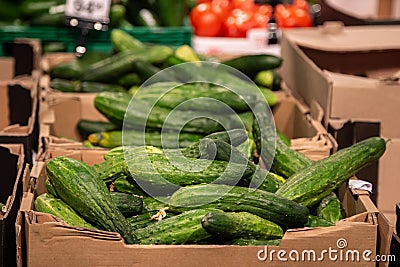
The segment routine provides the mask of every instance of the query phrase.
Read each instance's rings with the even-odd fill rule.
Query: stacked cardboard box
[[[25,178],[29,178],[29,168],[25,165],[24,154],[24,148],[22,144],[0,144],[0,167],[2,170],[2,174],[0,180],[0,201],[5,207],[0,212],[0,266],[16,266],[16,249],[15,222],[20,205],[24,189],[27,190],[27,188],[23,188],[22,179],[23,176],[28,176]]]
[[[325,112],[323,124],[336,139],[340,149],[371,136],[381,136],[388,140],[386,152],[377,165],[373,165],[358,174],[359,178],[373,183],[372,199],[377,203],[378,208],[393,219],[395,204],[399,201],[398,190],[396,186],[399,167],[397,160],[400,155],[400,129],[397,116],[400,105],[400,85],[398,78],[400,67],[400,26],[343,27],[341,24],[331,23],[326,25],[312,29],[297,29],[283,32],[282,49],[282,56],[284,61],[282,71],[287,86],[308,104],[316,102],[322,107]]]

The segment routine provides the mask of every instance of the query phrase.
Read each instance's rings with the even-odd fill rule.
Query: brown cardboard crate
[[[27,188],[23,188],[22,179],[23,175],[29,177],[29,171],[24,162],[24,148],[22,144],[0,144],[0,166],[2,170],[2,173],[0,181],[0,202],[6,205],[6,212],[4,213],[0,212],[0,266],[16,266],[16,248],[15,223],[17,215],[21,202],[23,191],[27,191]]]
[[[338,249],[338,241],[347,242],[347,246],[342,249],[345,253],[349,250],[358,250],[360,254],[368,250],[372,251],[370,255],[371,259],[378,254],[388,254],[391,240],[392,228],[371,201],[366,191],[351,191],[345,188],[340,195],[343,205],[348,217],[331,227],[323,228],[300,228],[287,231],[278,247],[251,246],[247,247],[224,245],[126,245],[119,234],[108,232],[91,230],[67,226],[51,215],[32,211],[34,196],[45,192],[44,184],[46,177],[45,169],[46,161],[57,156],[64,155],[84,161],[91,165],[102,161],[104,151],[92,150],[62,150],[44,151],[32,172],[31,181],[31,189],[25,192],[17,222],[18,236],[18,264],[25,262],[29,266],[69,266],[74,265],[83,266],[87,265],[120,266],[132,265],[143,266],[263,266],[304,266],[304,262],[287,262],[279,261],[275,256],[274,261],[270,262],[268,257],[263,260],[270,250],[290,252],[296,250],[307,254],[311,250],[320,256],[323,249]],[[305,266],[329,266],[340,263],[340,266],[375,266],[375,262],[367,262],[363,260],[359,262],[330,261],[328,257],[323,260],[307,262]],[[378,266],[386,266],[383,262]]]
[[[283,33],[282,48],[283,65],[281,71],[286,85],[309,105],[316,102],[322,107],[325,113],[323,124],[337,141],[339,149],[349,146],[368,137],[377,136],[393,140],[387,144],[387,150],[381,159],[356,176],[370,182],[374,185],[372,198],[380,210],[388,214],[394,212],[396,201],[399,201],[398,194],[393,188],[396,183],[399,169],[397,162],[400,131],[397,115],[400,110],[400,83],[393,81],[386,81],[382,78],[390,76],[395,76],[400,67],[400,26],[383,26],[343,27],[332,24],[316,28],[288,30]]]
[[[32,76],[20,76],[12,80],[2,81],[0,83],[0,142],[5,143],[24,143],[25,161],[31,164],[32,162],[33,153],[37,152],[38,140],[38,123],[37,119],[38,99],[38,90],[37,86],[39,74],[38,72],[34,72]]]

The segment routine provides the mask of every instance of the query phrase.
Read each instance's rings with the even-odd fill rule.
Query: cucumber
[[[271,117],[264,109],[262,104],[257,104],[254,108],[254,116],[264,124],[261,127],[256,119],[253,120],[253,135],[257,148],[258,153],[265,163],[273,161],[271,168],[273,172],[285,178],[289,177],[300,170],[312,164],[312,160],[308,158],[300,152],[290,149],[278,135]],[[271,154],[272,150],[267,148],[275,145],[275,154]],[[276,137],[275,140],[271,140],[271,137]],[[261,136],[262,131],[264,134]]]
[[[49,0],[45,1],[31,0],[24,0],[21,5],[20,7],[20,11],[22,15],[31,17],[33,16],[37,16],[43,14],[49,13],[50,8],[51,8],[58,5],[65,4],[65,0]]]
[[[328,157],[318,161],[307,167],[302,169],[289,178],[278,190],[276,194],[296,202],[305,206],[311,206],[318,203],[332,192],[341,184],[347,180],[370,163],[380,158],[384,153],[386,149],[386,143],[384,139],[377,137],[372,137],[346,148],[342,149]]]
[[[138,127],[142,127],[146,124],[146,128],[157,129],[195,133],[202,134],[208,134],[224,130],[224,128],[228,130],[237,128],[241,128],[242,124],[239,118],[233,114],[221,115],[223,114],[212,114],[206,111],[184,111],[178,110],[174,111],[172,119],[168,119],[168,123],[164,123],[170,113],[170,109],[162,108],[157,106],[153,107],[151,103],[148,103],[139,99],[133,98],[127,93],[123,93],[101,92],[95,98],[95,108],[113,123],[122,126],[123,122],[127,126]],[[210,119],[211,115],[213,119]]]
[[[232,130],[217,132],[208,135],[204,137],[213,140],[220,140],[228,143],[234,146],[237,146],[243,143],[247,138],[247,133],[245,130],[241,129],[232,129]],[[181,149],[182,154],[186,157],[191,158],[200,158],[201,154],[200,149],[200,141],[188,147],[184,148]]]
[[[157,102],[156,106],[170,109],[174,109],[179,105],[179,110],[196,110],[211,111],[214,113],[220,113],[227,112],[227,108],[226,105],[238,112],[250,111],[250,107],[248,105],[261,100],[254,94],[239,95],[232,91],[221,86],[211,86],[199,83],[182,84],[175,82],[160,82],[144,87],[135,94],[135,98],[153,103]],[[193,102],[199,104],[185,105],[180,105],[188,100],[192,100]]]
[[[109,122],[99,121],[81,119],[77,124],[77,128],[80,134],[83,138],[84,139],[88,138],[89,135],[93,133],[109,131],[115,130],[119,128],[119,127]]]
[[[246,246],[279,246],[281,239],[262,240],[252,239],[246,239],[240,238],[234,240],[230,243],[231,245]]]
[[[209,212],[216,209],[194,209],[172,217],[168,217],[152,225],[150,225],[144,228],[140,228],[135,231],[140,243],[144,245],[149,244],[189,244],[197,242],[207,238],[210,236],[203,228],[201,222],[202,218]]]
[[[139,11],[136,17],[136,22],[139,26],[152,27],[161,26],[158,24],[160,24],[158,19],[155,14],[151,10],[144,8],[140,10]]]
[[[124,87],[129,88],[133,86],[138,85],[142,83],[142,78],[136,73],[129,73],[123,76],[118,80],[118,84]]]
[[[307,227],[327,227],[335,225],[335,224],[318,216],[310,215],[309,214],[308,221],[304,226]]]
[[[126,217],[130,217],[141,213],[143,208],[143,202],[141,197],[133,195],[120,192],[111,192],[111,197],[120,212]]]
[[[122,145],[122,141],[124,137],[124,145],[128,145],[137,146],[146,145],[165,148],[176,148],[176,146],[183,147],[187,147],[191,145],[200,140],[204,136],[200,135],[191,133],[170,133],[150,132],[142,133],[138,131],[132,130],[126,130],[122,131],[117,131],[103,132],[91,134],[88,138],[92,144],[107,148],[114,148]],[[144,136],[145,140],[142,140]]]
[[[126,13],[126,9],[124,5],[120,4],[112,4],[110,8],[109,16],[110,18],[110,25],[111,27],[115,27],[119,25],[120,21],[125,17]]]
[[[35,206],[35,210],[41,212],[51,214],[61,219],[68,224],[72,226],[78,227],[82,227],[86,228],[95,229],[91,224],[87,222],[80,216],[67,204],[62,200],[55,197],[50,194],[45,193],[37,197],[34,204]]]
[[[283,142],[286,146],[290,147],[291,143],[290,137],[289,139],[287,136],[277,129],[276,131],[277,135]]]
[[[79,81],[72,81],[64,79],[57,78],[50,80],[50,88],[63,92],[78,92],[80,89],[80,85]]]
[[[157,224],[158,222],[159,221],[155,220],[151,218],[156,215],[158,211],[159,210],[154,210],[150,211],[146,211],[139,215],[133,216],[129,218],[127,218],[128,223],[130,224],[131,228],[135,230],[149,226],[153,226]],[[175,216],[175,214],[170,213],[166,212],[166,216],[165,219],[168,218]]]
[[[62,11],[62,13],[56,13],[52,14],[48,13],[40,14],[31,18],[30,21],[30,25],[35,26],[58,26],[63,25],[65,19],[65,15]]]
[[[143,200],[144,210],[149,211],[156,211],[167,208],[165,207],[168,207],[168,203],[169,197],[161,197],[161,199],[159,200],[154,198],[150,196],[146,197],[144,197]],[[162,199],[164,201],[159,201]],[[158,198],[160,198],[159,196]]]
[[[109,84],[97,82],[93,82],[83,81],[80,85],[80,92],[89,93],[108,92],[127,92],[127,91],[124,87],[114,84]]]
[[[183,0],[177,0],[173,1],[165,0],[155,0],[155,7],[154,7],[157,12],[157,15],[160,20],[160,24],[161,26],[172,27],[176,27],[183,26],[186,12],[185,9],[185,1]],[[170,15],[173,14],[175,15]]]
[[[257,54],[253,55],[246,55],[240,56],[221,62],[223,64],[227,65],[236,69],[240,71],[249,77],[254,78],[257,73],[263,70],[275,69],[281,66],[282,62],[282,58],[274,55],[268,54]]]
[[[129,34],[127,32],[120,29],[113,29],[111,32],[111,42],[114,47],[116,51],[120,52],[138,48],[143,48],[146,46],[143,43]]]
[[[295,202],[275,194],[256,189],[249,190],[248,188],[218,184],[209,184],[207,185],[199,185],[183,187],[176,191],[171,197],[169,203],[169,209],[173,212],[180,212],[194,207],[199,208],[207,207],[220,209],[226,211],[241,211],[248,212],[273,222],[281,226],[296,227],[304,225],[308,220],[309,210],[305,207]]]
[[[251,135],[249,135],[249,137],[246,141],[241,144],[237,146],[238,151],[243,154],[246,158],[252,161],[254,159],[256,150],[256,146],[254,141]]]
[[[128,169],[126,160],[124,152],[124,148],[118,150],[117,155],[111,157],[105,161],[101,163],[94,165],[94,168],[100,177],[106,182],[111,182],[120,177],[125,175],[125,173],[130,175],[130,173],[125,171]],[[134,147],[126,148],[127,150],[126,154],[132,161],[134,157],[142,156],[140,155],[146,155],[154,153],[164,153],[160,149],[153,147],[148,146],[144,147]]]
[[[247,212],[232,212],[214,211],[206,214],[202,220],[202,225],[208,233],[214,236],[230,239],[240,238],[269,240],[270,239],[277,239],[283,237],[283,231],[281,227],[274,223],[260,217]]]
[[[58,78],[70,80],[78,80],[81,75],[83,71],[83,69],[81,65],[77,60],[71,60],[73,61],[69,61],[58,64],[54,66],[50,69],[50,75],[54,80],[54,78]]]
[[[159,45],[154,45],[152,46],[135,48],[124,51],[111,56],[93,64],[80,76],[81,80],[87,81],[91,81],[106,82],[112,80],[117,80],[129,72],[133,71],[132,65],[135,60],[144,60],[151,63],[156,63],[161,62],[167,58],[173,51],[170,47]]]
[[[212,156],[214,159],[226,161],[231,163],[235,163],[245,165],[251,170],[253,171],[253,176],[249,176],[243,177],[239,183],[242,186],[256,188],[269,192],[276,192],[281,185],[286,181],[277,175],[266,171],[262,169],[257,169],[257,166],[245,156],[235,147],[221,140],[213,140],[205,138],[200,141],[202,149],[202,157],[211,159]]]
[[[148,154],[150,155],[136,156],[131,158],[126,158],[128,169],[124,171],[127,175],[131,172],[132,177],[141,187],[145,187],[146,191],[150,190],[152,195],[168,195],[177,190],[181,186],[209,183],[227,184],[234,185],[239,181],[253,174],[253,170],[246,165],[234,163],[229,163],[224,161],[201,159],[192,159],[184,158],[171,154],[167,156],[163,154]]]
[[[281,79],[280,75],[277,73],[276,69],[271,69],[273,70],[263,70],[257,73],[254,78],[254,82],[261,86],[264,86],[273,90],[274,91],[276,91],[280,89]]]
[[[321,217],[321,218],[333,223],[334,223],[342,219],[343,219],[343,211],[340,200],[338,199],[337,195],[333,192],[330,194],[322,199],[317,208],[317,216]]]
[[[57,192],[56,192],[54,187],[51,183],[49,179],[46,179],[45,186],[47,191],[50,195],[55,197],[58,198],[58,196]]]
[[[138,196],[146,196],[146,193],[131,179],[133,178],[126,176],[128,175],[123,175],[119,177],[113,182],[114,189],[118,192],[135,195]]]
[[[49,178],[60,198],[75,210],[82,217],[97,228],[120,233],[127,244],[136,243],[136,238],[132,230],[123,215],[121,214],[112,200],[109,192],[105,184],[98,176],[92,167],[80,161],[62,156],[54,158],[47,163],[46,167],[46,171]]]
[[[137,73],[141,78],[142,81],[145,81],[154,75],[157,74],[157,79],[159,82],[176,81],[176,79],[173,74],[172,76],[172,71],[166,71],[168,72],[163,71],[159,68],[150,63],[143,60],[135,60],[132,66],[133,72]]]

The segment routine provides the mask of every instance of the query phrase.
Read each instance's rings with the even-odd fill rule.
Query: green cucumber
[[[141,84],[143,80],[142,79],[139,75],[140,74],[135,73],[131,72],[133,73],[129,73],[123,76],[118,80],[118,84],[124,87],[129,88],[133,86]]]
[[[276,192],[285,180],[277,175],[266,171],[257,167],[254,163],[245,156],[235,147],[221,140],[213,140],[205,138],[200,141],[200,144],[203,158],[209,158],[213,157],[214,159],[226,161],[231,163],[235,163],[245,165],[251,170],[253,171],[253,176],[249,176],[243,177],[239,183],[242,186],[256,188],[269,192]]]
[[[190,111],[174,110],[173,114],[166,124],[165,122],[171,111],[170,109],[162,108],[146,102],[135,97],[131,99],[131,95],[123,93],[101,92],[95,98],[95,108],[112,122],[118,125],[126,124],[124,125],[135,127],[142,127],[146,124],[146,128],[158,129],[187,132],[202,134],[208,134],[224,130],[224,128],[228,130],[243,127],[240,119],[234,114],[229,114],[225,115],[219,114],[212,114],[207,111]]]
[[[249,78],[254,78],[257,73],[263,70],[267,70],[279,68],[282,63],[282,58],[274,55],[268,54],[256,54],[254,55],[246,55],[240,56],[221,62],[223,64],[227,65],[236,69],[247,75]]]
[[[246,239],[240,238],[234,240],[230,243],[231,245],[246,246],[279,246],[281,239],[262,240],[252,239]]]
[[[89,135],[93,133],[109,131],[115,130],[119,128],[119,127],[109,122],[99,121],[81,119],[77,124],[77,128],[80,134],[84,139],[88,138]]]
[[[294,201],[305,206],[311,206],[318,203],[336,189],[341,184],[347,180],[370,163],[380,158],[386,150],[386,143],[384,139],[377,137],[372,137],[346,148],[342,149],[326,158],[320,160],[307,167],[300,170],[290,177],[278,190],[276,194]]]
[[[49,179],[46,179],[45,186],[48,193],[53,196],[57,198],[58,198],[58,196],[57,192],[56,192],[54,187],[51,183]]]
[[[57,78],[50,80],[50,88],[63,92],[79,92],[80,90],[80,82],[78,81],[74,81],[63,79]]]
[[[277,136],[281,139],[286,146],[290,147],[291,143],[290,137],[289,139],[287,136],[277,129],[276,130]]]
[[[43,14],[49,13],[49,10],[53,7],[58,5],[65,4],[65,0],[49,0],[45,1],[31,0],[24,0],[21,5],[20,7],[20,11],[22,15],[27,16],[37,16]]]
[[[106,82],[112,80],[117,80],[129,72],[133,71],[133,62],[136,60],[144,60],[151,63],[156,63],[161,62],[171,54],[173,53],[173,50],[169,47],[161,45],[153,45],[153,46],[134,48],[136,49],[130,49],[116,54],[97,62],[88,67],[88,68],[81,76],[81,80],[87,81],[91,81]]]
[[[69,61],[57,64],[50,69],[50,75],[53,79],[56,78],[75,80],[79,79],[83,71],[81,64],[76,60],[71,60],[73,61]]]
[[[209,184],[207,185],[199,185],[183,187],[176,191],[171,197],[169,203],[169,209],[174,212],[178,212],[193,208],[193,207],[200,208],[208,207],[213,208],[217,208],[226,211],[243,211],[248,212],[273,222],[281,226],[296,227],[301,226],[308,221],[309,209],[295,202],[275,194],[256,189],[252,189],[236,186],[231,186],[219,184]]]
[[[111,192],[111,197],[120,212],[126,217],[130,217],[141,213],[143,208],[143,202],[141,197],[130,194],[128,194],[120,192]]]
[[[261,86],[264,86],[273,90],[274,91],[279,90],[281,87],[281,78],[279,74],[277,73],[276,69],[271,69],[273,70],[263,70],[257,73],[254,78],[255,83],[256,83]]]
[[[113,182],[114,190],[118,192],[135,195],[138,196],[146,196],[146,193],[133,181],[131,177],[128,177],[127,175],[123,175],[119,177]]]
[[[127,92],[127,91],[124,87],[114,84],[109,84],[97,82],[93,82],[83,81],[80,85],[80,92],[89,93],[108,92]]]
[[[143,155],[146,155],[154,153],[164,153],[159,149],[154,147],[148,146],[143,147],[131,147],[119,148],[116,154],[103,162],[94,165],[94,168],[100,177],[106,182],[111,182],[120,177],[125,175],[129,175],[129,172],[126,173],[127,168],[127,163],[125,157],[126,156],[132,160],[136,157]],[[126,154],[124,153],[126,150]]]
[[[110,25],[111,27],[115,27],[119,25],[120,21],[125,17],[126,13],[126,9],[124,5],[120,4],[112,4],[110,8],[109,16],[110,20]]]
[[[141,78],[142,81],[145,81],[152,77],[152,76],[157,74],[157,81],[159,82],[176,81],[176,79],[172,73],[171,71],[163,71],[159,68],[150,63],[143,60],[135,60],[132,66],[133,72],[137,73]]]
[[[209,212],[216,209],[194,209],[172,217],[168,217],[156,223],[143,228],[136,229],[136,233],[140,243],[144,245],[147,244],[189,244],[197,242],[207,238],[210,236],[203,228],[201,222],[202,218]]]
[[[157,17],[159,18],[160,22],[160,26],[173,27],[183,26],[186,12],[185,11],[185,1],[183,0],[176,0],[172,1],[168,0],[155,0],[155,5],[154,10],[157,11]]]
[[[308,221],[304,226],[307,227],[327,227],[335,225],[335,224],[318,216],[310,215],[309,214]]]
[[[80,216],[67,204],[62,200],[55,197],[50,194],[45,193],[37,197],[34,204],[35,206],[35,210],[41,212],[51,214],[61,219],[71,226],[89,228],[94,229],[94,227]]]
[[[254,108],[254,116],[264,124],[261,127],[256,119],[254,119],[253,130],[253,134],[258,153],[265,163],[273,161],[271,169],[275,173],[285,178],[289,177],[300,170],[312,164],[312,160],[308,158],[300,152],[293,150],[285,144],[285,142],[279,137],[274,126],[273,120],[270,115],[264,110],[262,104],[257,104]],[[275,144],[275,151],[266,148],[273,146]],[[272,137],[277,137],[273,141]],[[273,155],[272,152],[276,152]]]
[[[168,206],[169,197],[157,197],[157,199],[150,196],[146,197],[144,197],[143,200],[144,210],[149,211],[156,211],[167,208]]]
[[[135,38],[125,31],[124,31],[120,29],[113,29],[111,32],[111,41],[115,49],[119,52],[125,51],[138,48],[143,48],[146,46],[142,42]]]
[[[31,18],[30,21],[30,25],[35,26],[58,26],[63,25],[63,24],[65,20],[65,15],[62,11],[61,13],[53,13],[55,14],[48,13],[40,14]]]
[[[109,231],[118,232],[125,239],[126,243],[131,244],[136,242],[136,237],[123,215],[119,211],[114,203],[104,182],[98,176],[94,169],[81,161],[61,156],[50,160],[46,166],[46,171],[49,178],[60,198],[75,210],[82,217],[97,228]]]
[[[122,131],[117,131],[103,132],[91,134],[88,138],[92,144],[107,148],[114,148],[122,145],[122,141],[124,140],[124,145],[138,146],[145,145],[166,148],[187,147],[195,143],[200,140],[204,136],[200,135],[191,133],[170,133],[150,132],[142,133],[138,131],[132,130],[126,130]]]
[[[232,212],[214,211],[206,214],[202,220],[202,225],[207,232],[214,236],[230,239],[240,238],[269,240],[270,239],[277,239],[283,237],[283,231],[280,226],[256,215],[246,212]]]
[[[152,27],[160,26],[159,20],[156,16],[155,13],[148,9],[144,8],[142,9],[140,9],[136,17],[136,22],[139,26]]]
[[[135,94],[135,98],[153,103],[157,102],[157,106],[170,109],[175,109],[178,105],[180,110],[210,110],[216,113],[228,111],[226,105],[238,112],[243,112],[251,110],[248,104],[257,102],[259,100],[256,95],[253,94],[239,95],[232,91],[221,86],[209,85],[198,83],[181,84],[176,82],[158,82],[145,87],[144,87]],[[199,104],[185,105],[180,105],[183,103],[190,100],[195,101],[202,101],[200,102],[192,102]],[[204,98],[199,100],[196,98]]]
[[[342,219],[343,219],[343,211],[341,203],[337,196],[333,191],[332,193],[322,199],[318,206],[316,211],[318,216],[330,222],[334,223]]]

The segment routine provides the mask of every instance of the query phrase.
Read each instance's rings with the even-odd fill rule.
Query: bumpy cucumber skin
[[[247,239],[239,238],[234,240],[229,244],[233,245],[244,246],[279,246],[281,239],[262,240],[252,239]]]
[[[174,212],[180,212],[194,207],[201,208],[207,207],[220,209],[226,211],[245,211],[271,221],[281,226],[302,226],[308,219],[309,210],[305,207],[278,195],[260,190],[256,189],[255,190],[237,186],[231,186],[219,184],[210,184],[206,185],[199,185],[183,187],[176,191],[171,197],[169,203],[169,209]]]
[[[207,238],[210,236],[203,228],[201,222],[202,218],[209,212],[216,209],[193,209],[178,215],[164,219],[155,224],[136,230],[136,234],[141,244],[189,244],[197,242]]]
[[[257,104],[254,108],[256,118],[267,123],[265,128],[261,129],[255,118],[253,122],[253,136],[256,144],[257,150],[261,157],[265,162],[269,162],[272,158],[273,162],[271,168],[273,172],[285,178],[289,177],[300,170],[312,164],[312,161],[303,154],[291,149],[285,143],[277,134],[270,117],[262,108],[262,105]],[[271,155],[270,151],[266,149],[271,144],[273,140],[268,140],[271,136],[275,136],[275,154]]]
[[[232,212],[214,211],[206,214],[202,220],[202,224],[205,230],[212,235],[233,239],[237,238],[258,239],[264,240],[281,238],[283,235],[283,231],[281,227],[274,223],[253,214],[246,212]]]
[[[289,178],[278,190],[276,194],[294,201],[305,206],[311,206],[317,204],[325,197],[335,190],[338,186],[344,182],[370,163],[380,158],[386,150],[386,143],[384,139],[377,137],[372,137],[339,151],[332,155],[313,164],[299,171]]]
[[[95,229],[91,224],[87,222],[80,216],[67,204],[63,201],[50,194],[45,193],[37,197],[35,201],[35,210],[37,211],[51,214],[61,219],[71,226],[81,227]]]
[[[309,215],[308,222],[304,225],[307,227],[327,227],[332,226],[335,224],[321,217],[312,215]]]
[[[334,223],[342,219],[343,217],[343,211],[340,200],[338,199],[337,195],[333,192],[330,194],[322,199],[317,208],[317,216],[318,216],[330,222]]]
[[[60,198],[70,206],[81,216],[96,227],[101,229],[120,233],[128,244],[136,243],[136,238],[132,230],[124,217],[119,211],[115,204],[112,200],[109,192],[104,182],[99,177],[94,169],[81,161],[65,157],[57,157],[49,161],[46,166],[46,171],[49,178]]]
[[[143,203],[142,199],[138,196],[120,192],[111,192],[111,197],[120,212],[126,217],[130,217],[141,213],[143,208]]]

